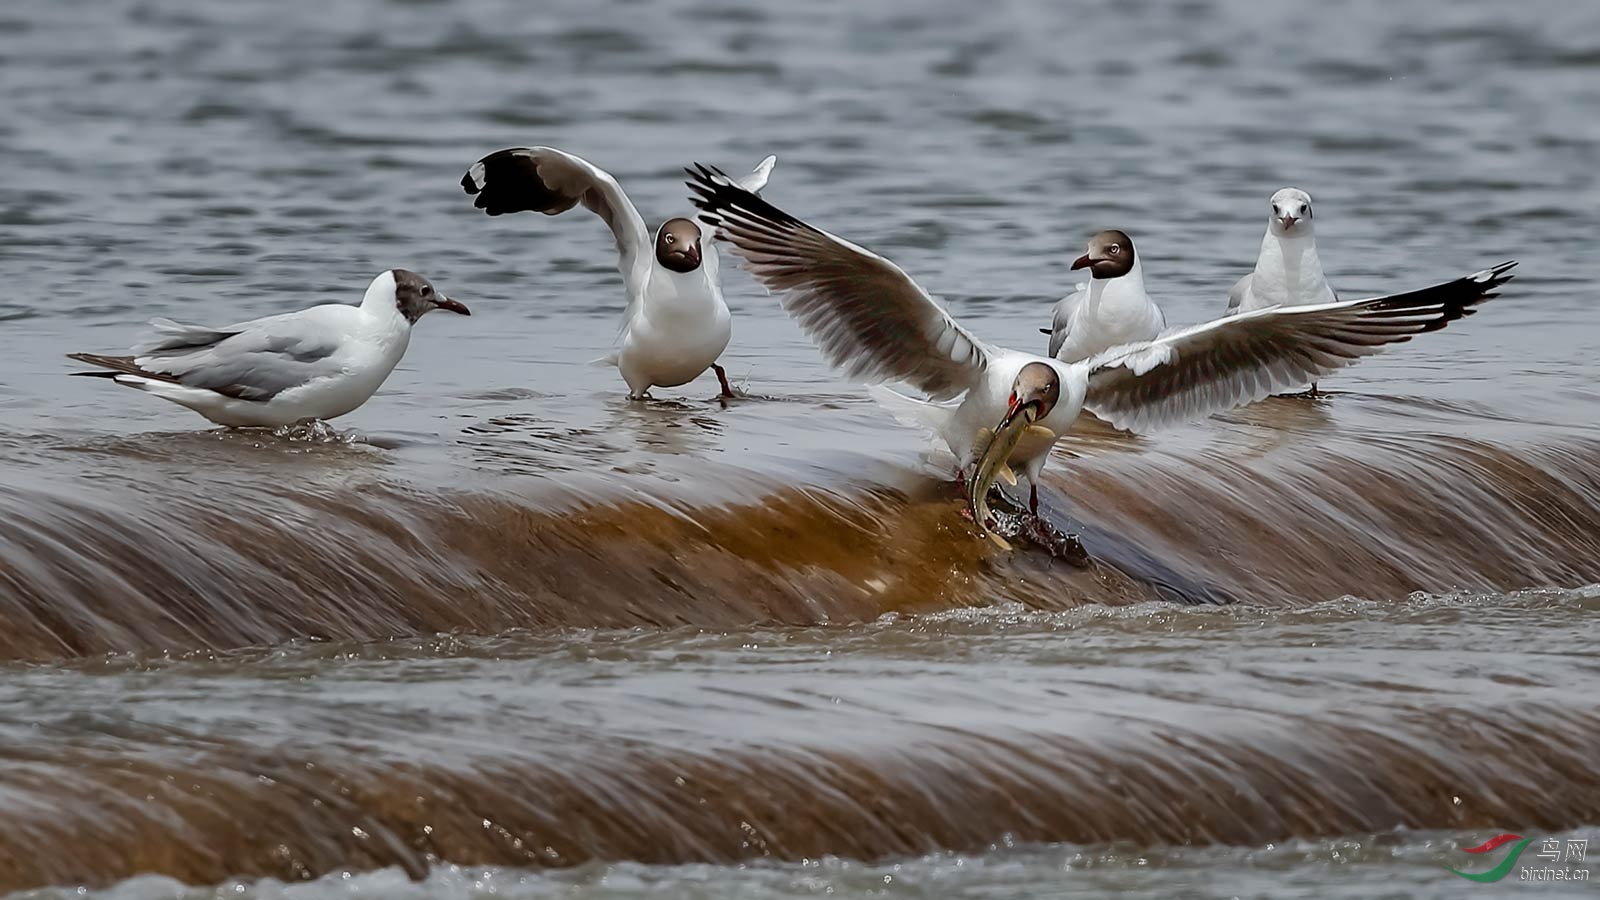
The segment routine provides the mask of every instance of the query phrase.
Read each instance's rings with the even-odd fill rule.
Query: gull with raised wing
[[[629,389],[629,399],[645,399],[651,388],[684,385],[709,369],[714,370],[725,398],[735,396],[723,368],[716,362],[731,340],[731,315],[720,290],[717,254],[711,238],[694,218],[668,218],[652,236],[642,217],[613,176],[580,157],[549,147],[503,149],[474,163],[460,181],[465,193],[476,196],[474,205],[492,216],[528,210],[556,216],[580,203],[604,220],[615,238],[627,301],[616,350],[598,362],[617,366]],[[756,193],[767,183],[777,157],[769,156],[738,184]]]
[[[883,389],[874,393],[892,412],[933,429],[953,451],[964,486],[968,471],[992,468],[991,451],[1008,452],[1007,463],[1029,482],[1029,507],[1037,514],[1039,477],[1053,445],[1085,408],[1120,429],[1143,432],[1229,410],[1344,367],[1391,344],[1440,328],[1469,314],[1509,279],[1513,261],[1421,290],[1377,298],[1248,312],[1168,333],[1156,339],[1118,347],[1074,364],[990,345],[966,329],[894,263],[859,246],[811,226],[742,188],[718,171],[702,166],[690,171],[693,199],[708,222],[817,344],[827,360],[852,376],[872,381],[901,380],[918,388],[935,401],[961,399],[952,405],[919,400]]]
[[[408,345],[412,327],[423,315],[437,308],[469,316],[466,306],[438,292],[425,278],[405,269],[392,269],[374,277],[359,305],[329,304],[220,327],[184,324],[165,319],[153,320],[154,336],[134,347],[130,356],[71,353],[68,357],[97,367],[97,371],[76,374],[106,378],[190,408],[215,423],[232,427],[276,427],[309,420],[329,420],[355,410],[369,399],[398,364]]]
[[[1073,261],[1072,270],[1088,269],[1091,277],[1071,294],[1059,301],[1054,308],[1051,327],[1040,331],[1049,335],[1048,355],[1065,362],[1077,362],[1119,345],[1153,339],[1166,328],[1165,315],[1145,290],[1141,261],[1131,238],[1123,231],[1111,229],[1098,232],[1088,242],[1085,254]]]

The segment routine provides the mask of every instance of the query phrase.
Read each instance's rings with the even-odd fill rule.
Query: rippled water
[[[1504,830],[1564,840],[1600,834],[1594,646],[1600,609],[1600,446],[1594,239],[1600,232],[1600,12],[1583,4],[1379,4],[1130,3],[1070,11],[1048,4],[521,3],[336,0],[320,4],[11,1],[0,24],[0,542],[0,891],[117,897],[1144,896],[1456,897],[1536,888],[1463,882],[1444,868],[1488,868],[1461,850]],[[1254,257],[1270,192],[1290,182],[1314,193],[1324,262],[1343,293],[1395,291],[1516,257],[1520,277],[1477,315],[1330,379],[1328,402],[1276,399],[1169,435],[1133,440],[1084,423],[1047,473],[1046,513],[1082,534],[1089,567],[994,549],[963,524],[940,457],[833,374],[770,298],[725,264],[736,335],[723,364],[751,396],[723,406],[712,377],[631,405],[615,372],[581,365],[608,349],[622,305],[604,228],[589,215],[482,217],[456,183],[483,152],[533,142],[570,148],[616,173],[651,222],[687,209],[679,169],[694,159],[733,169],[779,154],[768,197],[795,213],[893,257],[987,339],[1031,347],[1089,232],[1115,225],[1136,237],[1150,285],[1175,323],[1212,317]],[[383,391],[330,435],[221,433],[180,408],[90,379],[71,379],[64,352],[124,348],[150,316],[221,322],[358,297],[371,275],[393,265],[416,269],[474,308],[471,319],[429,317]]]

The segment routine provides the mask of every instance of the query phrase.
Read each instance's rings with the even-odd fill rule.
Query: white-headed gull
[[[1295,306],[1337,302],[1337,295],[1325,276],[1316,246],[1314,216],[1310,194],[1300,189],[1287,186],[1274,193],[1270,199],[1271,213],[1254,270],[1237,281],[1229,293],[1227,315],[1279,306]],[[1318,392],[1314,382],[1309,389],[1312,396]]]
[[[1167,327],[1160,307],[1150,298],[1145,289],[1141,262],[1131,238],[1123,231],[1111,229],[1098,232],[1088,242],[1085,254],[1074,261],[1072,270],[1089,268],[1090,280],[1059,301],[1053,311],[1051,328],[1040,331],[1050,335],[1048,355],[1065,362],[1077,362],[1119,345],[1153,339]]]
[[[1254,270],[1240,279],[1229,292],[1228,313],[1248,312],[1273,306],[1295,306],[1336,302],[1338,298],[1325,276],[1316,248],[1314,218],[1310,195],[1302,190],[1290,187],[1278,191],[1269,199],[1272,211]]]
[[[907,381],[936,400],[963,398],[953,406],[918,400],[881,389],[874,394],[894,412],[933,429],[955,453],[960,479],[975,463],[982,469],[988,448],[1008,444],[1018,428],[1026,431],[1007,461],[1029,481],[1030,507],[1037,511],[1037,485],[1051,447],[1085,408],[1119,428],[1139,432],[1205,417],[1307,382],[1417,334],[1438,329],[1470,313],[1509,279],[1513,261],[1449,282],[1403,294],[1311,306],[1266,309],[1175,330],[1156,339],[1116,348],[1072,364],[987,344],[968,331],[894,263],[863,248],[811,226],[740,187],[716,170],[697,166],[689,186],[706,222],[744,258],[747,268],[813,338],[828,361],[856,378]]]
[[[731,340],[731,315],[721,293],[715,246],[693,218],[672,218],[663,223],[652,238],[640,214],[611,174],[572,154],[549,147],[503,149],[474,163],[460,182],[468,195],[476,195],[475,206],[494,216],[527,210],[555,216],[580,203],[603,219],[614,235],[628,300],[615,352],[598,362],[617,366],[634,400],[647,397],[651,387],[671,387],[686,384],[710,368],[715,371],[724,396],[734,396],[725,372],[716,362]],[[758,192],[767,182],[777,157],[769,156],[738,183],[747,189]]]
[[[329,304],[220,327],[184,324],[165,319],[152,320],[154,336],[134,347],[130,357],[77,353],[68,356],[104,370],[77,374],[105,377],[189,408],[215,423],[233,427],[275,427],[307,420],[329,420],[357,409],[373,395],[403,357],[415,322],[435,308],[470,315],[465,305],[440,293],[423,277],[405,269],[391,269],[374,278],[359,305]]]

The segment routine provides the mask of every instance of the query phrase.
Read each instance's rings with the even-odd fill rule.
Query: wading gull
[[[75,352],[68,357],[102,369],[78,374],[105,377],[187,407],[218,424],[236,427],[276,427],[306,420],[328,420],[355,410],[373,395],[405,354],[413,324],[425,314],[438,308],[469,316],[466,306],[437,292],[426,279],[406,269],[392,269],[374,278],[359,305],[329,304],[220,327],[183,324],[161,318],[151,323],[155,334],[124,357]]]
[[[647,398],[650,388],[684,385],[709,369],[715,370],[724,397],[734,396],[724,369],[716,362],[731,340],[731,315],[720,290],[716,251],[709,236],[693,218],[672,218],[663,223],[652,238],[644,220],[612,175],[581,158],[551,147],[511,148],[488,155],[471,166],[460,182],[467,195],[476,195],[475,206],[492,216],[527,210],[556,216],[580,203],[600,217],[613,232],[628,300],[615,351],[598,362],[617,366],[633,399]],[[777,158],[770,155],[738,184],[757,192],[766,184]]]

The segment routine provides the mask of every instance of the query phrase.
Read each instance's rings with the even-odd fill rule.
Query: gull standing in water
[[[1131,238],[1123,231],[1112,229],[1096,233],[1088,243],[1085,254],[1073,262],[1072,270],[1088,268],[1091,278],[1072,294],[1060,300],[1054,308],[1051,328],[1040,331],[1050,336],[1047,355],[1065,362],[1076,362],[1119,345],[1154,339],[1166,328],[1165,316],[1145,290],[1141,262]]]
[[[308,420],[329,420],[355,410],[370,398],[399,362],[408,346],[412,326],[425,314],[437,308],[469,316],[466,306],[439,293],[426,279],[406,269],[392,269],[373,279],[360,305],[330,304],[220,327],[184,324],[164,319],[153,320],[154,337],[134,347],[131,357],[80,353],[68,357],[101,369],[77,374],[104,377],[192,409],[217,424],[233,427],[276,427]]]
[[[1253,311],[1173,331],[1153,340],[1119,347],[1072,364],[988,344],[961,325],[898,266],[868,250],[809,225],[742,188],[717,170],[698,166],[688,184],[705,221],[744,258],[748,270],[772,292],[780,294],[783,307],[816,342],[826,359],[855,378],[907,381],[937,401],[961,398],[953,405],[918,400],[884,389],[874,395],[892,411],[932,428],[954,452],[963,486],[969,470],[992,469],[994,448],[1010,448],[1007,462],[1029,482],[1029,507],[1037,514],[1039,477],[1053,445],[1085,408],[1120,429],[1144,432],[1225,411],[1332,372],[1383,348],[1465,317],[1509,280],[1514,261],[1417,291],[1369,299]]]
[[[1227,315],[1250,312],[1275,306],[1289,307],[1337,302],[1338,296],[1326,278],[1316,247],[1314,217],[1310,194],[1297,188],[1287,187],[1276,192],[1270,199],[1271,213],[1254,270],[1240,279],[1229,292]],[[1318,390],[1313,382],[1309,393],[1314,396]]]
[[[606,223],[614,235],[628,301],[618,339],[620,347],[598,363],[616,366],[629,388],[629,399],[647,399],[651,387],[674,387],[688,383],[710,368],[715,371],[724,397],[735,397],[723,368],[716,362],[731,340],[731,315],[721,293],[716,252],[711,238],[693,218],[672,218],[663,223],[652,238],[641,215],[610,174],[579,157],[550,147],[511,148],[488,155],[471,166],[460,182],[467,195],[476,195],[475,206],[492,216],[529,210],[555,216],[581,203]],[[757,193],[767,182],[777,157],[769,156],[738,184]]]
[[[1273,306],[1296,306],[1337,302],[1338,296],[1325,277],[1315,243],[1314,218],[1310,195],[1299,188],[1287,187],[1276,192],[1269,201],[1272,211],[1254,270],[1240,279],[1229,292],[1228,314],[1249,312]]]

